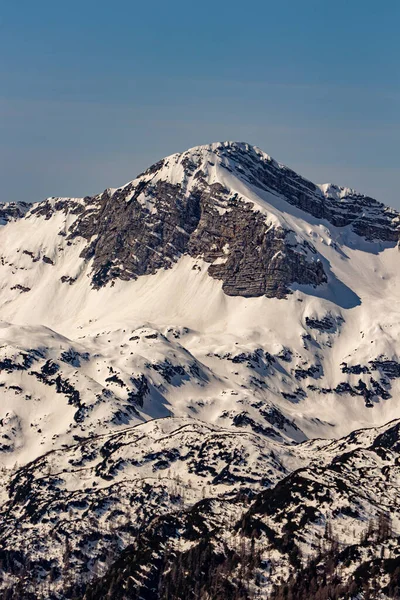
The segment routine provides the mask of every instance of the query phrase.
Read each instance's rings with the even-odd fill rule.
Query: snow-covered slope
[[[165,159],[122,188],[84,199],[51,199],[33,206],[26,214],[14,208],[0,234],[1,374],[3,396],[1,420],[8,462],[22,461],[78,436],[166,415],[191,416],[226,426],[237,425],[258,431],[276,426],[291,439],[345,434],[357,427],[383,423],[398,416],[399,330],[398,214],[373,200],[334,186],[315,186],[246,144],[225,143],[201,147]]]
[[[23,552],[15,523],[26,523],[29,539],[41,558],[36,569],[54,568],[65,540],[69,512],[77,510],[83,526],[73,543],[80,544],[88,528],[97,538],[84,550],[80,568],[91,570],[109,541],[105,528],[115,511],[123,519],[133,519],[117,499],[104,505],[109,481],[130,498],[135,511],[144,505],[143,526],[153,516],[175,508],[160,464],[176,465],[176,474],[184,483],[187,504],[194,504],[204,494],[225,498],[227,481],[231,491],[252,494],[311,462],[315,454],[332,458],[373,438],[366,431],[335,441],[357,429],[381,426],[400,416],[400,275],[398,267],[399,213],[370,198],[331,184],[317,186],[277,162],[257,148],[242,143],[228,142],[202,146],[165,158],[122,187],[84,198],[53,198],[34,204],[12,204],[0,206],[0,461],[11,487],[3,489],[3,502],[12,517],[1,529],[3,541]],[[44,537],[52,527],[64,531],[54,548],[53,567],[42,566],[50,544],[36,540],[36,524]],[[198,441],[211,438],[219,450],[208,454]],[[93,524],[93,506],[101,506],[104,522]],[[134,492],[137,480],[147,494]],[[193,462],[182,460],[183,448]],[[88,500],[89,488],[96,500]]]

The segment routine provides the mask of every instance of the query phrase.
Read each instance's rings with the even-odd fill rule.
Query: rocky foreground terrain
[[[249,144],[228,142],[199,147],[165,158],[122,187],[84,198],[50,198],[40,203],[0,204],[0,504],[0,597],[7,599],[186,599],[253,598],[379,599],[400,598],[399,509],[400,392],[399,213],[348,188],[311,183]]]

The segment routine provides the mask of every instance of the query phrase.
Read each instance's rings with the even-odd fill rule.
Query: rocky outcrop
[[[146,184],[130,185],[113,193],[107,189],[98,200],[96,211],[91,208],[84,211],[74,224],[70,234],[71,238],[79,236],[91,241],[81,255],[86,259],[93,259],[93,285],[97,288],[117,278],[125,280],[134,279],[141,275],[151,274],[162,268],[169,268],[183,253],[187,252],[188,238],[197,226],[200,218],[199,194],[190,194],[186,197],[181,187],[167,182],[158,182],[153,186]],[[137,200],[145,188],[148,196],[155,199],[157,211],[152,211]]]
[[[223,281],[222,289],[228,296],[265,296],[283,298],[289,291],[289,287],[292,283],[318,285],[326,282],[327,278],[321,262],[318,258],[315,248],[305,240],[301,243],[292,243],[290,237],[291,231],[283,228],[271,228],[266,224],[264,215],[254,210],[252,205],[233,197],[228,202],[229,210],[221,214],[208,202],[204,207],[198,227],[188,242],[191,256],[201,256],[211,264],[207,272],[212,276]]]
[[[322,333],[336,333],[344,321],[343,317],[339,316],[334,316],[330,314],[326,314],[325,316],[320,319],[311,317],[305,317],[305,323],[307,328],[316,330]]]
[[[11,203],[0,204],[0,225],[6,225],[9,221],[21,218],[26,214],[31,207],[31,204],[24,202],[9,202]]]

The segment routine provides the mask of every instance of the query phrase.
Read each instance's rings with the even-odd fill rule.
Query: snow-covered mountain
[[[378,428],[400,417],[399,214],[373,199],[331,184],[315,185],[246,143],[226,142],[196,148],[167,157],[124,186],[87,198],[51,198],[35,204],[0,205],[0,461],[3,466],[2,500],[4,521],[0,528],[3,551],[4,589],[29,576],[33,598],[64,592],[70,564],[81,584],[102,573],[110,562],[149,522],[180,510],[186,516],[201,499],[215,499],[220,524],[227,531],[244,513],[248,499],[279,492],[297,468],[310,469],[313,477],[330,478],[328,463],[373,444]],[[315,504],[306,485],[297,494],[309,513]],[[281,562],[282,577],[290,577],[285,557]],[[380,512],[369,506],[362,518]],[[314,524],[329,517],[313,514]],[[366,465],[372,456],[362,450]],[[396,483],[387,480],[390,494]]]

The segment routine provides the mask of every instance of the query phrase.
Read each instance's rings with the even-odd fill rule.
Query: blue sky
[[[396,1],[344,0],[219,1],[184,1],[88,0],[61,2],[42,0],[0,0],[0,160],[1,188],[0,201],[19,200],[35,201],[51,195],[82,196],[120,185],[163,156],[200,144],[221,140],[247,140],[316,182],[331,182],[351,186],[400,209],[397,175],[400,155],[400,38],[399,34],[400,3]]]

